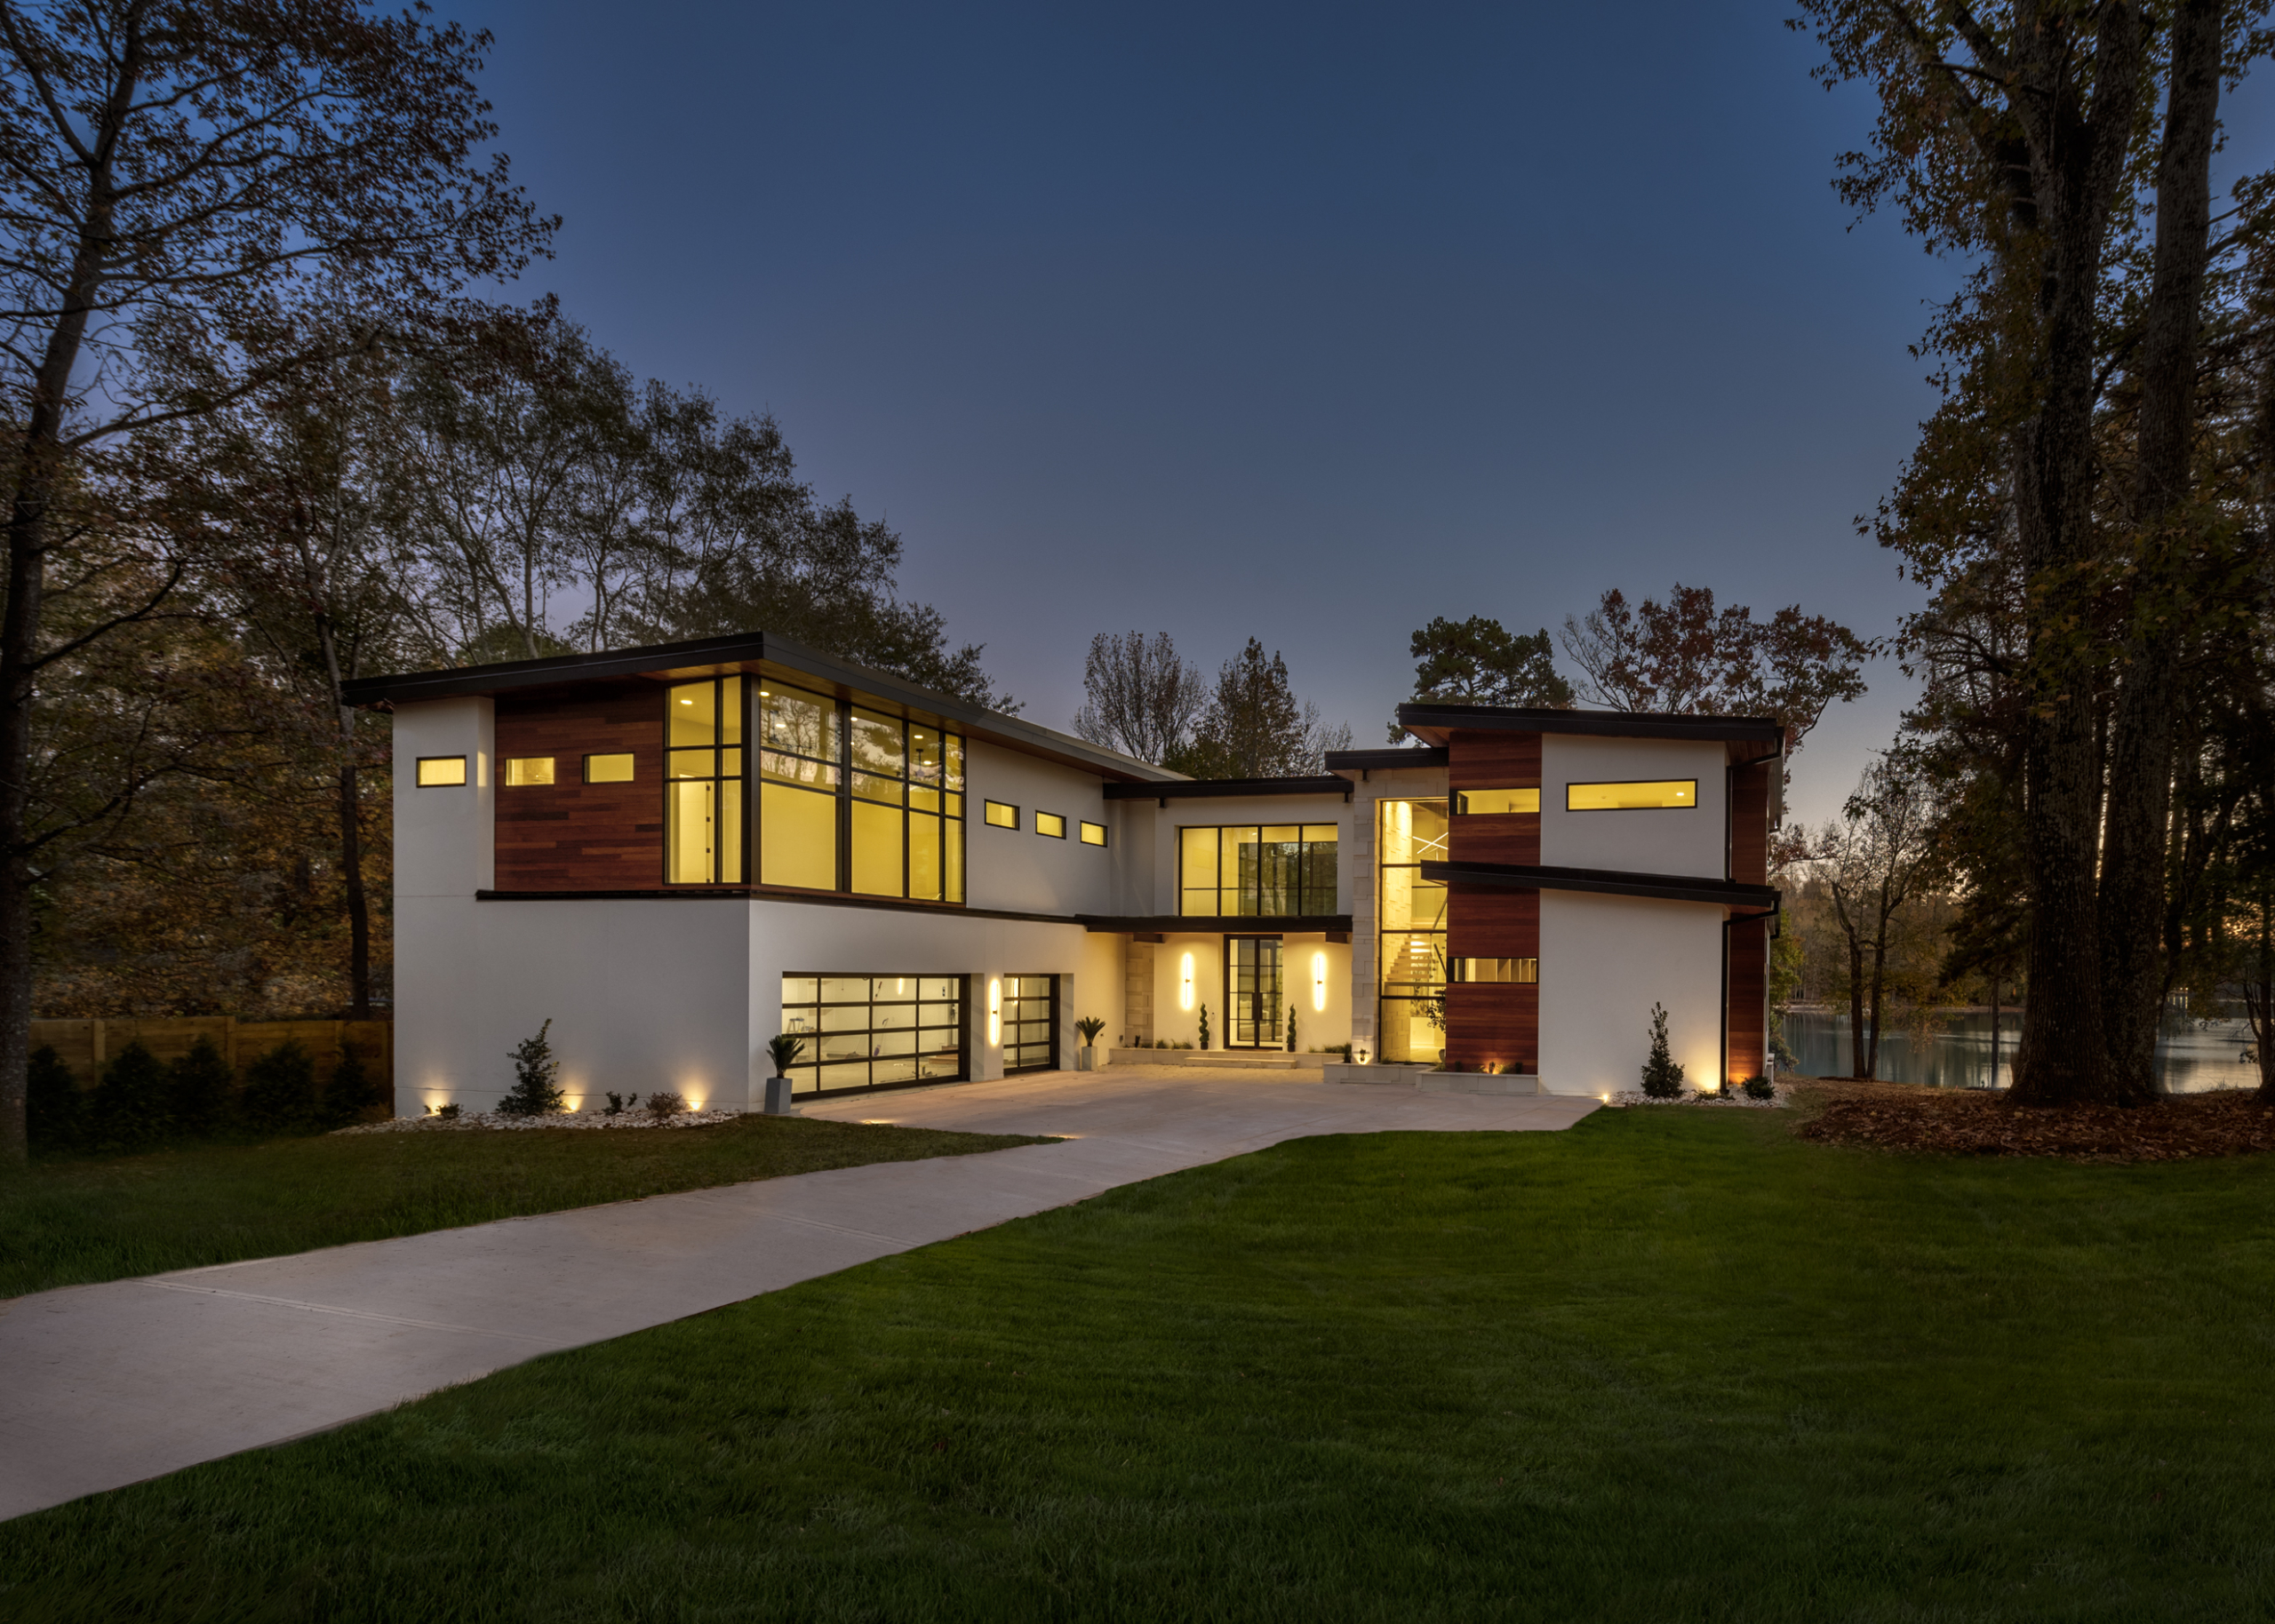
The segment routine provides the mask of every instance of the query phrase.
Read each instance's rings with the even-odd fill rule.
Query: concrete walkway
[[[1068,1143],[833,1170],[0,1301],[0,1518],[332,1427],[539,1355],[611,1338],[1138,1182],[1306,1135],[1353,1132],[1562,1129],[1596,1107],[1591,1098],[1474,1097],[1320,1084],[1316,1073],[1224,1076],[1171,1067],[1136,1067],[869,1095],[807,1108],[808,1116],[981,1132],[1068,1135]]]

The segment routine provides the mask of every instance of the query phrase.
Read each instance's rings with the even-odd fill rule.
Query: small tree
[[[226,1058],[209,1038],[200,1036],[188,1052],[169,1066],[167,1084],[172,1118],[179,1132],[193,1135],[209,1134],[220,1126],[227,1114],[235,1073]]]
[[[516,1083],[498,1107],[501,1114],[517,1116],[555,1114],[565,1109],[565,1096],[555,1081],[561,1063],[552,1052],[548,1041],[550,1022],[548,1018],[535,1035],[522,1041],[512,1055],[516,1072]]]
[[[156,1143],[168,1136],[172,1130],[165,1067],[140,1039],[129,1042],[108,1065],[94,1101],[98,1139],[108,1147],[130,1150]]]
[[[261,1131],[291,1133],[305,1131],[312,1124],[315,1110],[315,1063],[309,1052],[296,1039],[271,1049],[246,1066],[241,1107],[247,1124]]]
[[[1209,1008],[1204,1002],[1199,1007],[1199,1047],[1205,1051],[1210,1047],[1211,1040]]]
[[[368,1107],[379,1102],[377,1082],[355,1046],[343,1040],[339,1061],[324,1087],[320,1115],[325,1126],[333,1128],[355,1124]]]
[[[1667,1030],[1667,1016],[1663,1006],[1655,1002],[1652,1018],[1649,1055],[1641,1069],[1642,1090],[1651,1099],[1672,1099],[1680,1096],[1685,1069],[1672,1059]]]
[[[86,1127],[88,1099],[78,1087],[76,1076],[52,1045],[42,1045],[29,1056],[28,1106],[29,1134],[35,1148],[46,1150],[71,1149],[79,1143]]]

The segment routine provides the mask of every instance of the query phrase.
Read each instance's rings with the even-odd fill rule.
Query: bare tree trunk
[[[339,783],[339,793],[340,845],[350,935],[351,1020],[371,1019],[370,923],[368,900],[362,864],[357,768],[351,756],[341,766]]]
[[[1860,934],[1850,928],[1848,933],[1850,961],[1849,979],[1851,1025],[1852,1077],[1862,1079],[1870,1076],[1865,1052],[1864,1026],[1864,982],[1863,949]]]
[[[2210,251],[2210,168],[2219,97],[2223,27],[2221,0],[2184,0],[2174,20],[2170,89],[2158,178],[2152,281],[2134,370],[2140,382],[2134,519],[2136,552],[2130,631],[2111,731],[2106,839],[2100,900],[2103,1019],[2114,1097],[2143,1100],[2155,1093],[2155,1045],[2167,990],[2164,941],[2173,760],[2181,648],[2190,620],[2184,575],[2191,549],[2186,533],[2201,303]]]
[[[1989,1084],[1993,1090],[1999,1087],[2001,1006],[2000,1001],[2000,982],[1994,975],[1989,983],[1991,1023]]]
[[[2011,254],[2038,250],[2035,266],[2008,264],[2037,306],[2038,330],[2033,363],[2039,410],[2014,434],[2017,535],[2030,593],[2029,716],[2024,725],[2025,855],[2032,920],[2024,1017],[2012,1094],[2016,1102],[2048,1104],[2109,1098],[2111,1087],[2103,1015],[2097,888],[2101,763],[2095,746],[2097,660],[2082,574],[2095,550],[2093,414],[2095,399],[2096,308],[2107,236],[2137,100],[2144,51],[2139,6],[2119,2],[2101,9],[2089,107],[2065,32],[2040,26],[2017,29],[2027,120],[2031,121],[2031,218]]]
[[[1881,1028],[1884,992],[1885,968],[1888,953],[1886,933],[1887,916],[1883,913],[1880,932],[1874,943],[1869,999],[1871,1034],[1864,1062],[1864,1075],[1877,1079],[1878,1050]]]

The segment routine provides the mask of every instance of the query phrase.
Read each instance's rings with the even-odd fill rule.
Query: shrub
[[[42,1045],[30,1055],[28,1070],[27,1122],[29,1138],[35,1149],[60,1150],[77,1147],[88,1127],[89,1099],[78,1087],[76,1075],[52,1045]]]
[[[1775,1086],[1768,1076],[1757,1075],[1749,1077],[1744,1080],[1742,1087],[1746,1097],[1756,1100],[1769,1100],[1775,1097]]]
[[[688,1103],[682,1095],[675,1091],[659,1091],[650,1095],[645,1103],[646,1108],[651,1114],[660,1117],[667,1117],[683,1113],[689,1110]]]
[[[636,1093],[628,1095],[611,1091],[605,1095],[607,1103],[603,1114],[609,1116],[621,1114],[628,1108],[636,1106],[639,1101]]]
[[[339,1061],[324,1088],[320,1113],[325,1126],[334,1128],[351,1125],[359,1120],[368,1108],[381,1102],[381,1082],[371,1074],[355,1047],[343,1040]]]
[[[1667,1016],[1663,1006],[1655,1002],[1651,1027],[1651,1040],[1648,1056],[1641,1070],[1642,1091],[1651,1099],[1667,1100],[1680,1097],[1685,1069],[1672,1059],[1667,1033]]]
[[[235,1072],[211,1039],[200,1035],[187,1053],[174,1061],[168,1069],[167,1086],[171,1116],[178,1132],[200,1136],[211,1134],[221,1126],[228,1113]]]
[[[497,1107],[500,1114],[514,1116],[555,1114],[565,1109],[565,1096],[555,1082],[561,1063],[552,1054],[547,1037],[550,1023],[548,1018],[535,1035],[522,1041],[512,1054],[516,1073],[516,1083]]]
[[[449,1102],[438,1107],[428,1106],[428,1113],[444,1120],[455,1120],[461,1115],[461,1105],[456,1102]]]
[[[244,1070],[244,1086],[240,1103],[247,1125],[264,1132],[304,1132],[313,1126],[316,1109],[314,1058],[296,1039],[276,1047],[251,1063]]]
[[[140,1039],[129,1042],[108,1064],[92,1102],[93,1142],[106,1149],[135,1150],[156,1143],[170,1136],[172,1130],[165,1066]]]

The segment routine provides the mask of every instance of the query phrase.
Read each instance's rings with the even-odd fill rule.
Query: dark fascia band
[[[1775,888],[1703,878],[1530,865],[1427,861],[1419,866],[1423,879],[1453,886],[1505,889],[1543,889],[1686,901],[1772,911],[1779,906],[1780,894]]]
[[[1250,780],[1192,780],[1165,783],[1107,783],[1102,786],[1105,800],[1161,800],[1227,797],[1293,795],[1330,795],[1347,800],[1352,787],[1348,780],[1337,775],[1317,776]]]
[[[1090,932],[1106,934],[1161,934],[1268,935],[1349,932],[1353,927],[1350,915],[1314,916],[1084,916],[1081,919]]]

